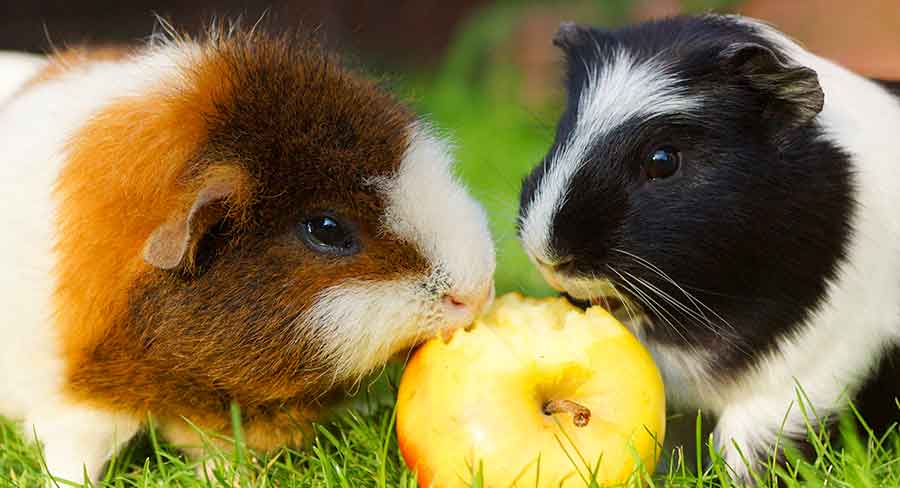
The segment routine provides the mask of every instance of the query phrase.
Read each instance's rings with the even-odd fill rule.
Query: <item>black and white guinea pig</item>
[[[260,450],[298,442],[306,421],[319,415],[325,403],[399,351],[436,333],[468,323],[493,296],[494,253],[485,214],[453,175],[447,145],[400,103],[372,83],[347,70],[311,41],[220,29],[199,40],[176,37],[131,49],[72,49],[49,57],[0,56],[0,74],[7,81],[0,111],[0,243],[0,414],[19,420],[43,443],[44,457],[51,474],[80,482],[85,471],[96,478],[107,458],[136,433],[150,414],[172,442],[190,447],[203,444],[184,418],[209,431],[229,433],[231,401],[241,405],[247,444]]]
[[[551,284],[577,299],[622,304],[623,315],[652,351],[661,369],[674,404],[709,411],[718,417],[714,435],[728,462],[743,477],[749,473],[734,444],[754,463],[771,453],[778,434],[804,438],[807,430],[798,398],[808,401],[821,419],[833,419],[850,395],[857,394],[870,423],[884,426],[900,417],[892,398],[900,385],[900,372],[890,364],[900,338],[900,177],[897,142],[900,132],[900,104],[895,86],[866,79],[809,52],[767,24],[736,16],[707,15],[670,18],[609,31],[563,23],[554,41],[567,57],[567,106],[548,154],[523,182],[519,231],[523,246]]]

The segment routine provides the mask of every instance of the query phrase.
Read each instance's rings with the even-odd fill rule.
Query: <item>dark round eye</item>
[[[670,147],[657,149],[652,152],[649,159],[645,165],[645,171],[648,179],[652,180],[672,176],[679,168],[681,161],[681,155],[678,150]]]
[[[302,223],[300,230],[301,237],[308,246],[314,251],[325,254],[340,255],[344,256],[353,254],[358,251],[359,245],[352,229],[334,217],[326,215],[318,215],[309,218]]]

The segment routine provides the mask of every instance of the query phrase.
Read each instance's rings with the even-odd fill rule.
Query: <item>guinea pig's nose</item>
[[[452,290],[444,296],[444,302],[450,308],[465,313],[469,313],[476,316],[482,312],[493,300],[495,292],[494,282],[491,280],[472,291]]]

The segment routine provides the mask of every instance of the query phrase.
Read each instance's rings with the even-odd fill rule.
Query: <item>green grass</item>
[[[458,171],[488,210],[498,249],[498,291],[519,290],[535,296],[549,292],[516,243],[514,228],[520,179],[539,161],[552,139],[554,122],[559,110],[558,97],[543,107],[529,108],[517,97],[518,74],[514,65],[491,53],[508,35],[519,10],[509,1],[472,18],[436,74],[421,78],[411,77],[401,84],[419,110],[435,121],[438,128],[457,142]],[[393,429],[393,399],[399,368],[391,366],[327,424],[315,426],[315,434],[303,450],[284,450],[267,457],[258,457],[240,448],[233,454],[213,453],[208,461],[217,466],[211,481],[195,474],[196,461],[187,460],[155,435],[145,435],[131,443],[110,463],[102,487],[196,487],[229,485],[239,478],[241,486],[266,487],[414,487],[415,479],[402,463]],[[879,440],[865,432],[859,437],[848,431],[840,448],[832,445],[818,432],[812,431],[815,459],[793,464],[789,470],[771,469],[761,475],[760,484],[768,487],[775,478],[785,479],[784,486],[873,487],[900,486],[900,436],[895,433]],[[708,435],[698,425],[692,442],[698,454],[683,455],[680,449],[663,453],[661,474],[637,473],[647,484],[656,487],[729,487],[728,468],[708,446]],[[0,420],[0,486],[40,486],[44,480],[38,448],[24,444],[18,426]],[[597,21],[620,22],[626,2],[617,0],[603,3],[608,7]],[[693,0],[689,3],[697,9],[724,4],[727,0]],[[476,475],[472,486],[480,486]]]
[[[101,487],[178,487],[195,488],[213,486],[275,487],[328,487],[345,488],[368,487],[415,487],[415,476],[406,469],[398,451],[394,431],[393,393],[400,370],[392,366],[384,372],[377,383],[366,389],[328,424],[315,426],[315,435],[304,450],[283,450],[266,457],[254,456],[237,441],[232,453],[214,452],[205,460],[215,466],[211,478],[196,475],[197,461],[186,460],[179,452],[151,433],[133,442],[110,463]],[[773,468],[759,475],[759,486],[774,486],[774,480],[780,480],[787,487],[829,487],[872,488],[900,486],[900,436],[893,432],[881,439],[864,433],[860,436],[855,434],[848,421],[840,448],[834,447],[823,433],[812,429],[809,435],[816,453],[813,459],[801,462],[795,460],[785,468]],[[703,431],[698,418],[694,442],[701,447],[699,455],[682,456],[680,449],[663,454],[662,472],[652,475],[639,470],[625,486],[682,487],[707,488],[736,486],[729,478],[729,469],[708,445],[708,433]],[[0,486],[37,487],[42,481],[40,457],[36,447],[24,445],[15,425],[0,421]],[[474,473],[472,487],[480,486],[478,473]],[[481,468],[489,474],[490,465]],[[584,483],[592,488],[598,485]]]

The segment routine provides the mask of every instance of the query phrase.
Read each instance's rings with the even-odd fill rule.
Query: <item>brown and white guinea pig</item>
[[[884,426],[900,418],[893,398],[900,385],[900,372],[889,358],[898,356],[900,331],[900,181],[897,140],[900,135],[900,103],[897,86],[866,79],[809,52],[770,26],[743,17],[707,15],[671,18],[608,31],[564,23],[554,40],[566,55],[568,104],[548,154],[525,180],[521,197],[520,236],[524,247],[551,284],[580,300],[624,302],[623,315],[656,356],[674,404],[709,411],[718,418],[714,436],[731,466],[743,477],[749,473],[736,445],[753,464],[772,453],[778,434],[805,439],[807,428],[798,397],[822,419],[831,420],[846,404],[844,395],[857,395],[869,423]]]
[[[298,442],[305,422],[321,413],[322,404],[403,349],[433,334],[469,323],[493,295],[494,254],[485,214],[453,175],[447,145],[410,111],[372,83],[346,70],[312,43],[254,33],[216,31],[202,40],[175,38],[128,50],[72,50],[47,58],[6,55],[0,59],[0,75],[9,80],[0,111],[0,260],[0,414],[23,421],[24,431],[39,438],[50,473],[72,481],[99,474],[103,463],[152,416],[169,439],[179,445],[202,445],[183,417],[208,431],[229,433],[229,403],[241,405],[247,444],[260,450]]]

